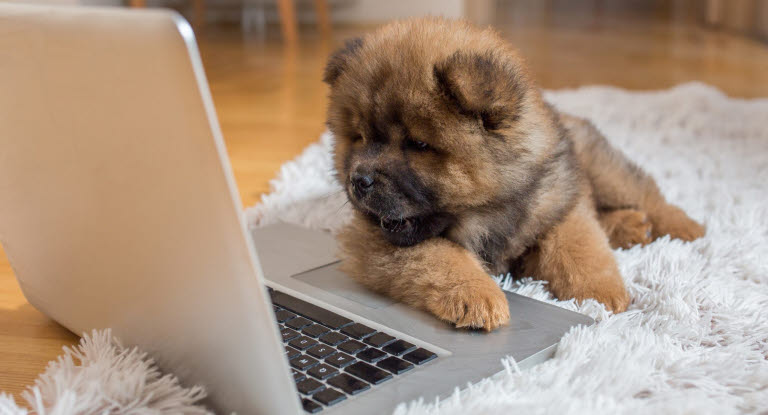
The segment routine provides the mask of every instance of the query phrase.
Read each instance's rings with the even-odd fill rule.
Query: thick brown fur
[[[353,220],[339,235],[343,268],[358,281],[372,289],[429,312],[460,327],[494,329],[510,320],[506,298],[489,276],[513,270],[548,281],[550,290],[560,299],[597,299],[615,312],[625,311],[630,301],[610,248],[645,244],[665,234],[688,241],[704,235],[704,229],[680,209],[666,202],[652,178],[612,147],[590,122],[560,113],[544,102],[521,57],[492,30],[477,30],[467,23],[431,18],[394,22],[373,33],[350,42],[330,58],[324,80],[331,86],[328,126],[335,135],[334,168],[356,211]]]

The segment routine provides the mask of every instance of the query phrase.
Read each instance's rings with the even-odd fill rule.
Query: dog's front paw
[[[670,204],[666,204],[650,213],[650,218],[653,224],[653,233],[654,239],[667,235],[674,239],[679,239],[685,241],[692,241],[705,235],[706,230],[704,226],[690,218],[683,210],[676,206]]]
[[[599,290],[593,293],[592,298],[603,304],[606,308],[614,313],[621,313],[627,310],[630,303],[630,296],[623,286],[621,287],[613,287],[613,289],[605,290]]]
[[[626,311],[630,303],[630,296],[622,284],[611,284],[610,281],[606,281],[607,284],[602,286],[595,286],[591,284],[587,287],[560,287],[557,289],[552,289],[553,293],[558,299],[563,300],[574,298],[580,303],[587,299],[594,299],[602,304],[609,310],[616,314]]]
[[[437,293],[428,304],[428,310],[440,318],[455,324],[457,328],[463,328],[482,329],[486,331],[491,331],[509,322],[510,316],[506,297],[501,289],[489,277],[484,275],[484,280],[468,282],[452,287],[445,292]]]
[[[614,313],[620,313],[626,311],[631,301],[621,276],[611,257],[606,257],[601,261],[597,258],[583,262],[577,267],[571,268],[568,272],[568,277],[551,281],[549,288],[554,295],[560,300],[576,299],[580,303],[588,299],[593,299],[603,304],[606,308]]]

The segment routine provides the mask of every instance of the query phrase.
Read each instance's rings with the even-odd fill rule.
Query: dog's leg
[[[391,244],[384,239],[380,230],[361,217],[356,215],[352,222],[338,234],[342,261],[342,269],[363,285],[410,305],[426,310],[458,327],[479,328],[490,331],[510,320],[508,305],[504,293],[483,269],[478,259],[467,250],[444,238],[432,238],[410,247],[399,247]]]
[[[706,228],[690,218],[678,207],[666,202],[653,178],[626,157],[623,153],[611,146],[602,134],[588,121],[561,113],[560,120],[569,133],[574,142],[576,155],[591,184],[595,202],[599,211],[606,211],[622,209],[632,209],[646,212],[652,226],[651,230],[653,239],[666,235],[688,241],[696,239],[704,235]],[[633,223],[628,223],[623,233],[633,233],[637,230]],[[622,241],[611,241],[618,243]]]
[[[593,298],[604,304],[607,308],[615,312],[625,311],[629,303],[629,297],[608,242],[606,235],[595,216],[594,209],[587,196],[582,196],[578,203],[565,218],[539,241],[538,247],[525,258],[525,275],[532,275],[549,283],[549,288],[556,297],[562,300],[574,298],[580,301],[589,298]]]

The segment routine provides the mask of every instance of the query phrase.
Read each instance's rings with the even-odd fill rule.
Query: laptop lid
[[[300,413],[300,408],[256,259],[241,217],[241,206],[191,27],[176,13],[156,10],[140,12],[114,8],[50,7],[0,4],[0,239],[29,302],[75,333],[108,326],[127,344],[141,347],[155,358],[162,369],[177,374],[186,385],[205,385],[215,410],[245,413]]]

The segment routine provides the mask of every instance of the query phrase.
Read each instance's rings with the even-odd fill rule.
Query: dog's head
[[[440,234],[464,211],[503,202],[504,198],[526,184],[532,168],[541,161],[551,140],[541,138],[552,132],[534,126],[547,124],[540,95],[530,83],[524,66],[516,54],[492,32],[477,30],[464,23],[431,18],[395,22],[366,37],[351,41],[329,58],[324,79],[331,87],[328,124],[335,137],[334,163],[337,175],[354,207],[379,226],[390,243],[407,246]]]

